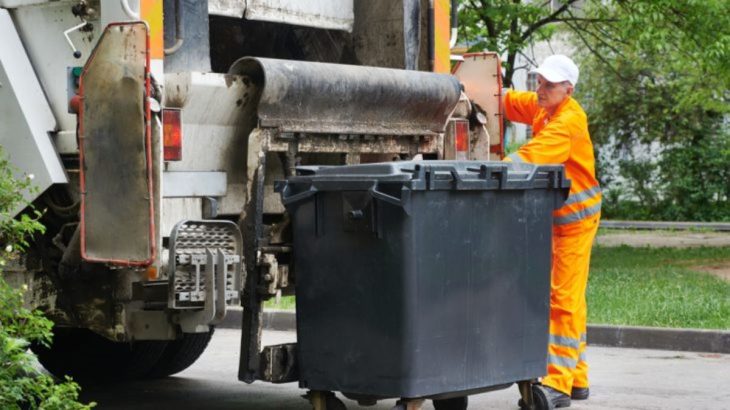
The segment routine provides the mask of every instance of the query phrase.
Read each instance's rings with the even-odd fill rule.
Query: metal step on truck
[[[239,379],[250,384],[257,380],[277,383],[297,380],[296,345],[261,346],[263,302],[277,295],[294,293],[296,281],[291,218],[274,189],[275,181],[294,176],[298,167],[415,160],[498,160],[503,155],[500,66],[494,53],[467,54],[451,68],[449,47],[454,35],[456,1],[439,0],[56,0],[0,0],[0,145],[20,174],[32,175],[35,188],[24,195],[41,212],[46,232],[33,238],[27,253],[5,272],[11,283],[27,285],[26,303],[45,312],[55,324],[53,345],[33,347],[41,363],[54,375],[71,375],[81,382],[169,376],[190,366],[201,355],[229,306],[243,306]],[[308,395],[316,409],[339,408],[324,391]]]

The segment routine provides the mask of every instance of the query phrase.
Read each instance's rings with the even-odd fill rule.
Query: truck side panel
[[[249,20],[267,21],[272,22],[339,30],[352,31],[354,18],[353,11],[353,0],[330,0],[310,1],[288,0],[250,0],[246,1],[216,0],[210,0],[209,5],[210,14],[239,18],[244,17]]]
[[[49,135],[56,129],[56,122],[30,62],[7,10],[0,9],[0,36],[2,43],[0,50],[0,127],[0,144],[9,156],[12,163],[21,167],[20,171],[34,176],[34,184],[40,189],[36,194],[26,193],[26,198],[31,200],[54,183],[67,183],[67,177]],[[16,214],[22,209],[16,209],[12,214]]]

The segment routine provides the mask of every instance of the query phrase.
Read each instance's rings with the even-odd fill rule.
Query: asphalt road
[[[574,402],[571,408],[576,410],[623,409],[730,409],[730,389],[726,389],[730,374],[730,355],[630,349],[589,347],[588,353],[592,369],[591,399],[584,402]],[[259,382],[249,385],[236,381],[240,340],[239,330],[218,329],[206,351],[193,366],[176,376],[161,380],[121,383],[105,386],[84,386],[82,399],[97,401],[98,409],[183,410],[193,409],[248,410],[267,410],[282,409],[307,410],[312,408],[300,397],[304,392],[295,383],[276,385]],[[470,409],[517,409],[518,390],[513,386],[508,389],[470,397]],[[264,335],[264,344],[286,343],[295,340],[294,332],[266,331]],[[388,410],[394,405],[394,400],[387,400],[367,409]],[[349,409],[362,409],[354,402],[345,400]],[[424,408],[430,410],[432,405],[428,404]]]

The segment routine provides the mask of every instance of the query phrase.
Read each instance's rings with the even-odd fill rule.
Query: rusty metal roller
[[[261,91],[258,111],[259,127],[276,128],[283,132],[342,134],[413,135],[430,135],[443,132],[446,122],[459,99],[460,85],[455,77],[443,74],[372,67],[245,57],[236,61],[230,68],[229,73],[248,77]]]

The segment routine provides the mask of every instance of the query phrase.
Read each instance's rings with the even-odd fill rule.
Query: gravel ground
[[[730,232],[707,232],[685,231],[630,231],[609,230],[599,232],[595,242],[602,246],[615,246],[626,245],[634,247],[690,247],[710,246],[719,247],[730,246]]]
[[[633,247],[673,247],[682,248],[706,246],[711,247],[730,247],[730,232],[707,232],[685,231],[664,231],[660,230],[652,231],[620,230],[601,230],[596,238],[596,245],[609,247],[625,245]],[[730,259],[700,266],[693,266],[695,270],[712,274],[726,280],[730,281]]]

